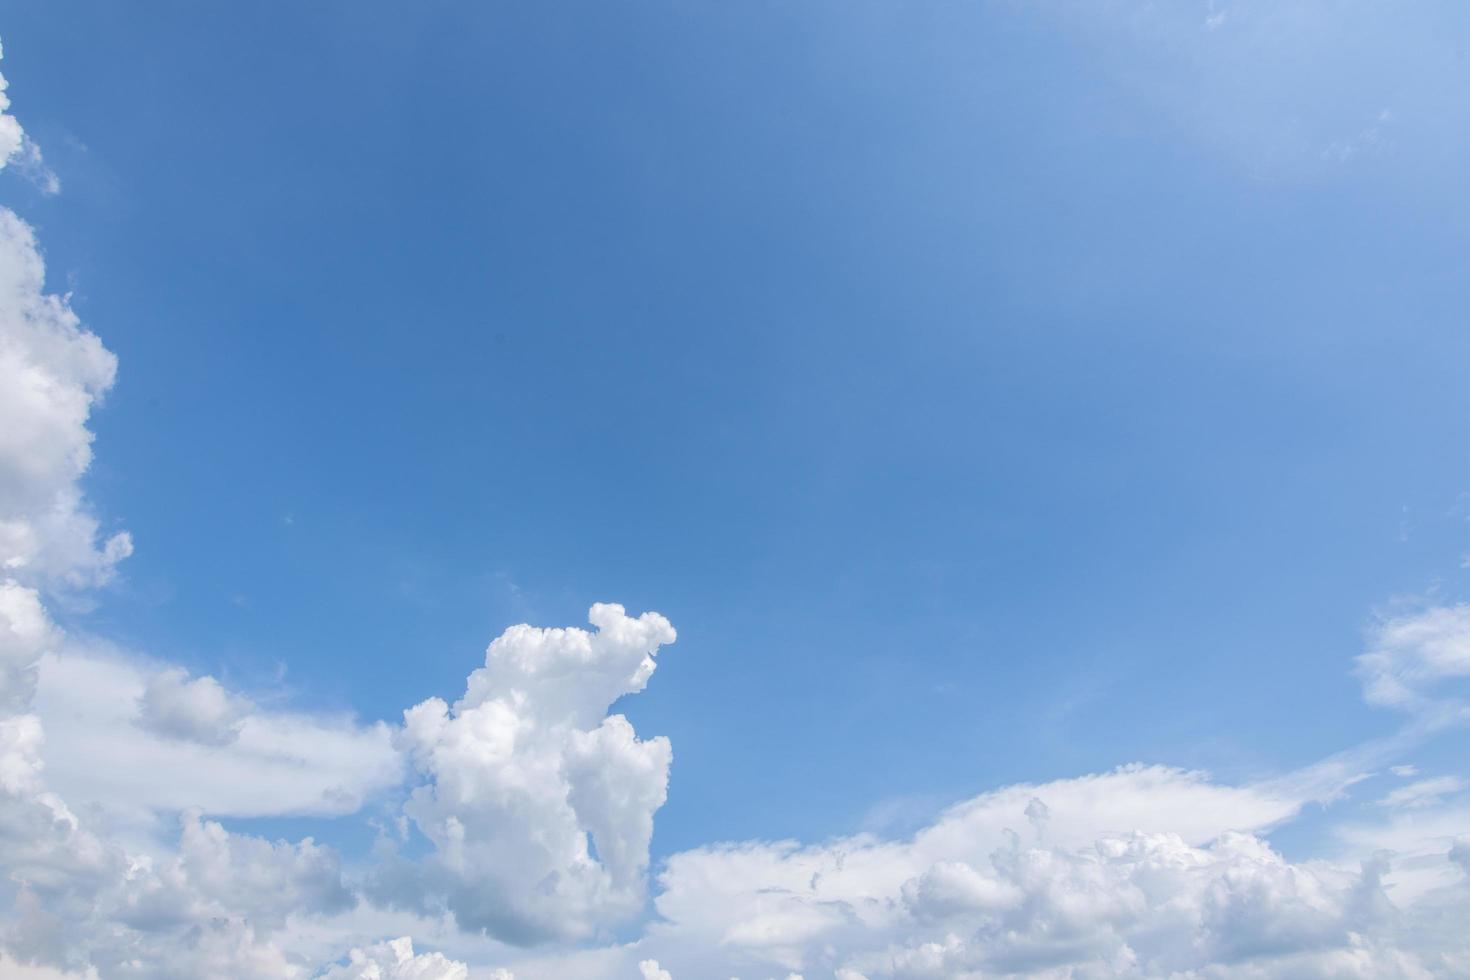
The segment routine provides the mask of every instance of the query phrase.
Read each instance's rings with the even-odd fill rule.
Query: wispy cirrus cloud
[[[1095,51],[1114,80],[1157,109],[1172,129],[1196,145],[1215,151],[1262,180],[1316,180],[1351,167],[1366,166],[1401,182],[1453,179],[1453,162],[1467,145],[1467,108],[1451,94],[1463,87],[1467,73],[1457,39],[1463,31],[1463,9],[1454,3],[1430,2],[1408,7],[1341,4],[1320,0],[1283,4],[1259,0],[1199,0],[1168,5],[1130,0],[1080,4],[1044,0],[1027,6]]]

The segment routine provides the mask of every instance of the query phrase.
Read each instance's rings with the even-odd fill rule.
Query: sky
[[[1470,206],[1461,189],[1470,131],[1470,10],[1438,0],[1391,6],[1310,0],[673,3],[0,2],[0,534],[0,976],[345,980],[1256,977],[1470,976],[1470,382]]]

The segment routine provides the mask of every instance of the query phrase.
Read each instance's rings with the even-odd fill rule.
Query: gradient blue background
[[[510,623],[579,624],[598,599],[665,612],[681,631],[647,692],[624,705],[642,735],[668,734],[676,751],[669,802],[657,820],[655,856],[710,840],[902,829],[944,803],[1007,782],[1077,775],[1134,760],[1206,767],[1227,780],[1283,770],[1394,728],[1395,717],[1363,707],[1348,668],[1374,610],[1398,595],[1464,594],[1470,481],[1470,237],[1463,186],[1466,13],[1444,3],[1385,13],[1356,61],[1351,35],[1314,47],[1311,23],[1275,48],[1217,33],[1226,51],[1173,44],[1174,19],[1116,23],[1047,3],[108,3],[0,3],[6,73],[19,114],[65,185],[50,199],[7,174],[4,190],[46,243],[50,277],[121,359],[120,381],[95,423],[99,454],[88,488],[108,526],[128,527],[139,547],[102,603],[66,619],[266,696],[388,719],[427,695],[456,696],[488,640]],[[1399,58],[1397,36],[1448,38]]]

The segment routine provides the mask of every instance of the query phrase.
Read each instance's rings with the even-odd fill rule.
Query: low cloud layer
[[[48,779],[65,797],[122,823],[139,825],[196,805],[217,816],[340,815],[357,811],[373,795],[400,785],[405,771],[388,725],[362,725],[349,718],[266,709],[209,678],[189,679],[183,671],[64,641],[40,661],[35,711],[48,728]]]

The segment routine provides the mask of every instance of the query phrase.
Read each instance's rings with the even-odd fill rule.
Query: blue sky
[[[1402,9],[1259,3],[681,4],[57,3],[3,7],[4,68],[16,114],[64,189],[48,195],[23,173],[3,175],[5,203],[37,230],[48,282],[118,357],[118,379],[91,420],[96,454],[83,486],[105,534],[126,527],[136,548],[107,585],[47,602],[68,635],[214,679],[260,706],[401,725],[405,706],[458,695],[488,641],[512,624],[579,625],[594,601],[661,612],[679,629],[647,691],[617,703],[641,736],[668,736],[674,759],[650,848],[653,864],[713,842],[912,834],[950,804],[1010,785],[1071,779],[1134,762],[1208,771],[1222,785],[1255,785],[1401,731],[1404,715],[1364,701],[1353,661],[1386,619],[1462,602],[1470,582],[1469,230],[1463,187],[1467,13],[1447,2]],[[211,813],[238,833],[313,835],[357,863],[403,793],[385,790],[346,815]],[[1301,819],[1261,830],[1292,861],[1332,851],[1312,802]],[[1374,766],[1415,764],[1435,778],[1463,769],[1464,738],[1454,730]]]

